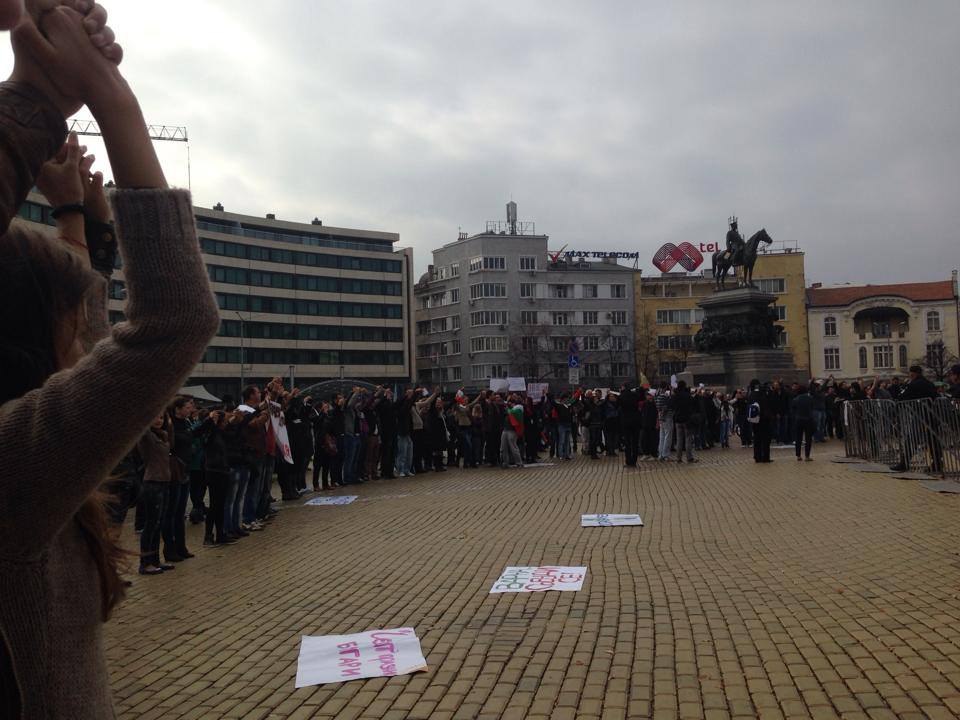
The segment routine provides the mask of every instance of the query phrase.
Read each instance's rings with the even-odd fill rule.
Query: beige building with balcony
[[[906,375],[910,365],[923,364],[932,377],[941,374],[944,363],[960,356],[960,337],[958,333],[958,297],[957,270],[949,281],[880,285],[825,287],[815,284],[807,290],[807,317],[809,325],[810,359],[813,376],[852,380]]]

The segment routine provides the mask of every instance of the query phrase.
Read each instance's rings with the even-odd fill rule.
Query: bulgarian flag
[[[515,405],[515,406],[507,410],[507,415],[511,425],[516,433],[518,437],[523,437],[524,431],[524,426],[523,419],[524,411],[522,405]]]

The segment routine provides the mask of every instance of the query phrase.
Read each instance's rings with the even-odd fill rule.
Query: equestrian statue
[[[728,271],[733,267],[736,276],[736,268],[741,268],[741,273],[738,279],[737,287],[754,287],[752,280],[753,270],[757,257],[759,243],[771,244],[772,239],[763,227],[746,241],[738,231],[738,219],[734,216],[728,219],[730,227],[726,236],[726,249],[715,252],[712,257],[713,265],[713,275],[716,284],[714,288],[718,291],[725,290],[725,281]]]

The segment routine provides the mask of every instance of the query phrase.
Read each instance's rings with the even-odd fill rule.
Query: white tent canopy
[[[200,385],[196,386],[188,386],[181,388],[178,395],[188,396],[200,401],[217,403],[221,402],[220,398],[214,396],[206,390],[204,386]]]

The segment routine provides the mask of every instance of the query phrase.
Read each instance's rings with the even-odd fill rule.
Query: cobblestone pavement
[[[129,598],[106,629],[116,707],[125,718],[673,718],[957,718],[960,712],[960,496],[932,493],[913,481],[864,472],[828,460],[842,451],[837,443],[819,447],[815,463],[796,463],[790,451],[776,450],[772,466],[756,465],[743,449],[704,452],[698,465],[647,463],[637,472],[613,458],[507,471],[469,470],[365,484],[349,506],[307,507],[289,502],[268,529],[227,548],[202,549],[197,535],[191,545],[198,556],[160,578],[135,578]],[[429,672],[294,689],[299,637],[404,626],[418,629]],[[590,568],[582,591],[491,595],[487,592],[506,565],[585,565]],[[579,528],[580,513],[639,512],[646,527]]]

